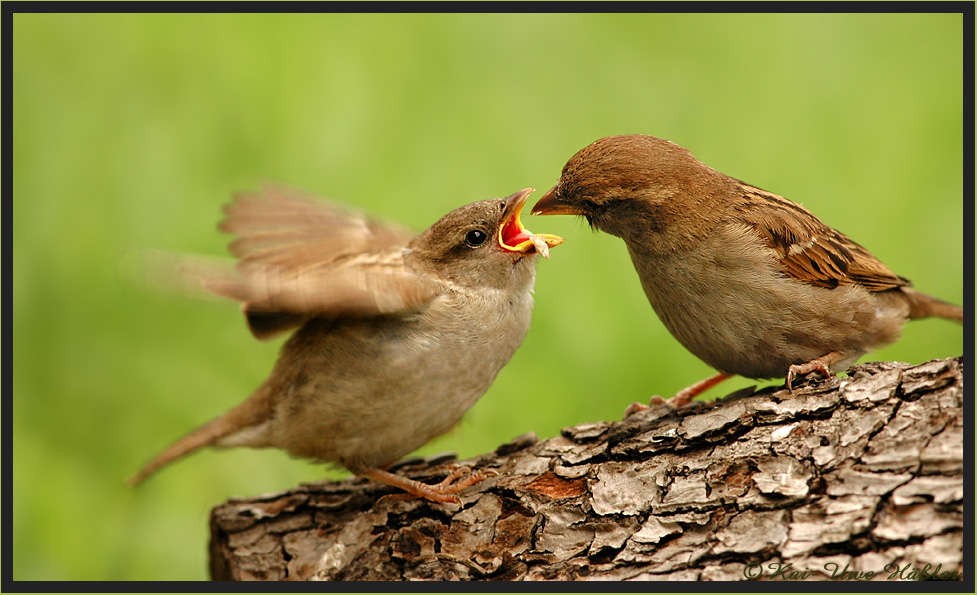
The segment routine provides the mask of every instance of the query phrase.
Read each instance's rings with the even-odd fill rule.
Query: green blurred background
[[[122,481],[168,442],[240,401],[267,376],[281,342],[259,343],[250,337],[236,306],[159,295],[121,279],[120,263],[131,250],[149,247],[224,256],[227,239],[214,229],[231,192],[273,179],[360,206],[421,230],[456,206],[534,186],[530,204],[555,182],[566,159],[591,141],[611,134],[644,133],[673,139],[719,170],[802,203],[828,223],[850,235],[925,292],[963,303],[962,19],[961,15],[74,15],[16,14],[13,20],[13,306],[14,312],[13,579],[205,579],[208,509],[232,496],[272,492],[324,477],[324,469],[272,451],[206,451],[167,469],[135,491]],[[571,424],[619,419],[629,402],[674,392],[712,372],[671,338],[646,302],[622,242],[570,218],[523,218],[531,230],[561,234],[568,240],[539,265],[533,326],[523,346],[461,426],[422,449],[427,454],[448,450],[472,457],[529,430],[548,438]],[[902,341],[872,357],[916,362],[963,353],[963,328],[944,320],[910,323]],[[755,382],[736,378],[709,392],[714,398]]]

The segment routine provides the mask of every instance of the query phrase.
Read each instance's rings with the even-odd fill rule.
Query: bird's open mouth
[[[520,253],[530,253],[535,250],[545,257],[549,258],[549,249],[564,242],[564,238],[551,234],[533,234],[521,224],[520,213],[528,197],[535,189],[527,188],[506,198],[506,205],[499,231],[498,240],[501,247],[506,251]]]

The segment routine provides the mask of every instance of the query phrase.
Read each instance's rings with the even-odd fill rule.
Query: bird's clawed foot
[[[661,404],[665,404],[677,409],[688,405],[695,397],[726,379],[730,378],[732,375],[721,372],[694,384],[678,392],[669,400],[657,395],[652,396],[649,401],[649,405]],[[649,406],[634,402],[625,411],[624,418],[626,418],[633,414],[648,408]]]
[[[795,378],[802,376],[815,371],[819,372],[827,378],[834,376],[829,366],[841,359],[841,354],[837,352],[831,352],[821,357],[802,364],[794,364],[789,366],[786,378],[786,385],[788,392],[792,394],[792,383]]]
[[[638,402],[632,402],[625,410],[622,420],[625,419],[638,412],[648,409],[650,405],[645,405]],[[659,401],[662,402],[666,402],[660,397],[656,395],[651,397],[650,404],[653,404]]]
[[[366,477],[405,490],[408,494],[399,494],[394,496],[401,498],[420,497],[434,502],[459,504],[460,500],[455,494],[498,473],[492,470],[473,472],[470,467],[459,467],[454,469],[445,479],[436,484],[427,484],[376,468],[368,469],[360,474]]]

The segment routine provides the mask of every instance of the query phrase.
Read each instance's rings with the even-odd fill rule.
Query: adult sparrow
[[[720,373],[679,392],[670,402],[681,407],[701,392],[734,374],[758,379],[785,375],[788,391],[794,377],[816,371],[830,377],[832,367],[844,369],[869,350],[896,340],[907,320],[936,316],[962,322],[963,309],[912,289],[909,280],[897,275],[861,246],[825,224],[806,209],[782,197],[716,171],[695,158],[687,149],[664,139],[642,135],[604,137],[581,150],[568,161],[557,184],[532,208],[532,214],[571,214],[585,217],[592,228],[623,238],[649,301],[666,327],[681,344]]]
[[[532,189],[525,189],[506,198],[477,202],[452,211],[416,237],[398,227],[282,187],[266,187],[262,192],[241,194],[223,210],[227,216],[218,229],[237,235],[229,250],[238,260],[236,269],[186,259],[185,274],[198,278],[206,290],[240,301],[252,333],[260,340],[293,329],[269,378],[244,402],[180,439],[145,466],[129,483],[136,485],[165,464],[206,446],[276,447],[294,456],[339,465],[350,471],[436,502],[458,502],[454,494],[484,478],[479,474],[453,473],[439,485],[424,484],[387,471],[383,468],[450,429],[486,391],[524,339],[530,324],[536,255],[564,241],[555,235],[530,233],[520,223],[520,212]]]

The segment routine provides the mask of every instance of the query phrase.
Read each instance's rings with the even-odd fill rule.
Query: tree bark
[[[397,490],[356,478],[303,485],[280,494],[228,501],[211,511],[211,575],[219,580],[582,580],[906,579],[933,578],[960,580],[963,574],[963,357],[912,365],[890,362],[862,364],[851,369],[847,378],[813,379],[798,383],[792,396],[782,389],[742,390],[714,402],[698,402],[677,411],[660,403],[620,421],[583,424],[542,442],[529,434],[463,464],[498,474],[462,492],[460,506],[392,496]],[[398,472],[426,482],[439,481],[455,463],[442,459],[401,463]]]

